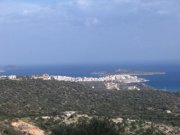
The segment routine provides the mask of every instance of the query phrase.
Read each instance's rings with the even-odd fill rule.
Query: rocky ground
[[[86,114],[79,114],[75,112],[76,113],[71,113],[71,115],[67,114],[65,114],[57,116],[47,116],[31,117],[19,118],[8,120],[7,119],[0,122],[0,135],[49,135],[53,135],[51,130],[53,129],[53,126],[64,123],[64,124],[69,125],[77,124],[81,119],[88,121],[92,119],[97,117],[97,116],[90,116]],[[124,119],[119,117],[114,117],[116,118],[110,118],[111,121],[122,128],[123,128],[123,135],[137,135],[137,133],[141,134],[151,129],[152,129],[153,135],[179,135],[180,133],[180,127],[172,126],[164,124],[156,124],[151,122],[128,119]],[[100,118],[98,117],[99,120]],[[149,135],[151,134],[146,134]]]

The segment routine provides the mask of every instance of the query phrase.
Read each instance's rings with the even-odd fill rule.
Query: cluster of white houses
[[[43,74],[45,75],[33,75],[32,78],[33,79],[51,80],[65,81],[76,82],[107,82],[111,81],[110,82],[114,81],[115,82],[130,83],[144,82],[148,81],[147,80],[140,78],[136,77],[138,76],[133,76],[126,74],[110,75],[103,77],[96,78],[90,77],[77,77],[61,76],[50,76],[47,74]]]
[[[59,76],[53,76],[53,75],[51,76],[47,74],[42,74],[44,75],[32,75],[31,78],[32,79],[50,80],[66,81],[75,82],[114,82],[127,83],[131,83],[146,82],[147,80],[140,78],[136,76],[132,76],[127,74],[125,74],[110,75],[103,77],[99,77],[95,78],[91,77],[75,77],[63,76],[57,75]],[[16,80],[19,78],[15,75],[10,75],[8,76],[0,76],[0,79],[5,79]]]
[[[27,78],[31,79],[34,79],[49,80],[65,81],[74,82],[103,82],[106,88],[111,90],[112,89],[120,90],[120,87],[121,83],[125,83],[128,84],[133,83],[137,83],[146,82],[147,80],[140,78],[139,77],[126,74],[109,75],[107,76],[94,78],[92,77],[78,77],[60,76],[61,75],[55,76],[51,75],[51,76],[47,74],[42,74],[44,75],[31,75],[33,76]],[[0,80],[6,79],[13,80],[20,80],[24,78],[26,79],[26,77],[18,77],[15,75],[10,75],[8,76],[0,76]],[[128,90],[139,90],[141,89],[135,86],[130,86],[129,85]],[[92,86],[93,89],[96,87]]]
[[[2,76],[0,76],[0,79],[5,79],[16,80],[17,78],[17,76],[15,75],[4,76],[6,75]]]

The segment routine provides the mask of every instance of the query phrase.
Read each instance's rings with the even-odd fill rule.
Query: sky
[[[0,65],[10,65],[47,64],[78,64],[115,63],[138,62],[180,62],[180,0],[0,0]]]

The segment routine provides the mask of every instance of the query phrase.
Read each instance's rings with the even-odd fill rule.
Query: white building
[[[7,76],[0,76],[0,79],[7,79],[9,77]]]
[[[9,78],[7,79],[14,80],[17,78],[16,75],[11,75],[7,77]]]
[[[48,74],[44,74],[42,75],[34,75],[33,74],[32,79],[38,79],[47,80],[51,80],[51,78]]]

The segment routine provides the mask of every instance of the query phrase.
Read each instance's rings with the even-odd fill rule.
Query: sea
[[[31,66],[7,66],[4,71],[5,72],[0,72],[0,75],[18,75],[22,76],[27,75],[38,75],[42,74],[57,75],[62,75],[76,77],[97,77],[97,74],[93,74],[93,73],[98,72],[109,72],[119,70],[119,69],[124,70],[148,71],[155,72],[165,72],[165,74],[161,75],[142,75],[138,77],[140,77],[149,80],[146,84],[157,89],[175,92],[180,92],[180,64],[139,64],[133,63],[135,64],[98,64],[92,65],[88,64],[84,65],[51,65]]]

